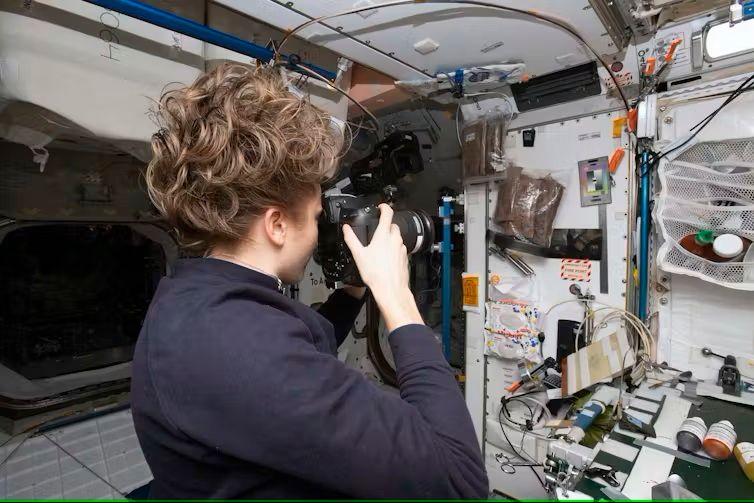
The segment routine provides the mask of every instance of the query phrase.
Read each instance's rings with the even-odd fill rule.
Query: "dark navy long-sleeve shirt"
[[[171,275],[162,280],[148,312],[136,348],[133,364],[132,409],[138,438],[154,477],[150,498],[226,498],[435,497],[484,498],[488,493],[488,482],[473,427],[461,392],[432,332],[423,325],[407,325],[396,330],[388,337],[395,358],[400,394],[388,392],[336,359],[337,345],[346,337],[362,303],[339,291],[318,312],[277,292],[276,279],[229,262],[207,258],[179,261]]]

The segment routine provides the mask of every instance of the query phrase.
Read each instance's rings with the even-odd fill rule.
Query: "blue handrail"
[[[452,201],[452,197],[444,196],[442,202],[440,209],[440,213],[443,223],[443,238],[441,244],[442,266],[442,271],[441,275],[442,281],[442,301],[441,305],[442,323],[442,346],[446,359],[450,361],[451,353],[451,316],[452,312],[451,281],[452,280],[451,267],[452,240],[451,236],[452,224],[451,217],[453,212]]]
[[[151,6],[135,0],[83,0],[99,6],[188,36],[250,57],[265,62],[270,61],[274,56],[274,52],[267,48],[214,29],[191,20]],[[336,73],[308,63],[297,63],[303,65],[331,81],[336,78]],[[283,56],[284,60],[289,61],[289,56]]]
[[[639,298],[637,315],[640,319],[645,320],[647,316],[648,282],[649,254],[649,231],[650,217],[649,213],[650,193],[649,187],[650,183],[650,178],[649,153],[645,150],[642,154],[641,158],[640,197],[640,244],[639,267]]]

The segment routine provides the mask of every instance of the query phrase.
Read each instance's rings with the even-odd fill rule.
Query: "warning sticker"
[[[472,307],[479,308],[479,275],[464,273],[462,277],[463,295],[463,303],[464,307]]]
[[[591,261],[583,259],[561,259],[560,277],[565,280],[590,282],[591,278]]]

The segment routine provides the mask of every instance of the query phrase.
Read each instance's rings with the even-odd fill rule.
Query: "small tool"
[[[607,482],[610,486],[615,487],[619,487],[621,484],[615,476],[616,471],[613,467],[605,468],[595,467],[591,467],[586,469],[584,473],[587,477],[594,478],[601,478]]]
[[[705,356],[714,356],[723,359],[725,359],[725,357],[712,351],[709,347],[705,347],[701,349],[702,354]]]
[[[496,246],[490,246],[488,250],[501,258],[507,260],[518,269],[525,276],[529,277],[535,275],[534,271],[524,260],[520,255],[511,252],[507,249],[503,248],[502,249]]]
[[[701,351],[704,356],[714,356],[723,359],[724,362],[719,371],[717,385],[722,387],[724,393],[735,396],[740,396],[742,387],[741,376],[740,372],[737,368],[737,359],[732,355],[723,356],[719,354],[712,352],[710,348],[704,347]]]
[[[543,467],[542,463],[524,462],[513,462],[509,456],[503,453],[499,453],[494,456],[500,465],[502,471],[507,474],[516,474],[516,467]]]
[[[548,357],[544,362],[535,368],[530,372],[526,371],[525,375],[523,372],[521,373],[527,377],[521,380],[517,381],[504,389],[509,392],[514,392],[518,390],[522,385],[531,380],[531,378],[540,373],[544,373],[547,368],[555,368],[557,364],[556,360],[552,357]]]
[[[682,372],[681,370],[673,367],[671,367],[666,363],[668,362],[664,362],[657,364],[652,362],[651,366],[656,369],[663,370],[669,370],[677,372]]]
[[[678,384],[682,382],[684,383],[688,381],[692,376],[692,371],[684,371],[679,374],[670,380],[670,388],[675,388]],[[655,389],[663,385],[669,381],[665,380],[666,381],[661,381],[653,384],[648,387],[651,389]]]

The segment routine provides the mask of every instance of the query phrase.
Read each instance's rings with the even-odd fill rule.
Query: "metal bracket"
[[[691,41],[691,57],[692,67],[694,70],[698,70],[702,69],[704,64],[703,43],[703,32],[699,31],[692,34]]]
[[[607,220],[607,205],[603,204],[598,206],[598,212],[599,226],[602,232],[602,242],[600,262],[600,294],[608,294],[609,275],[608,258],[608,243]]]

